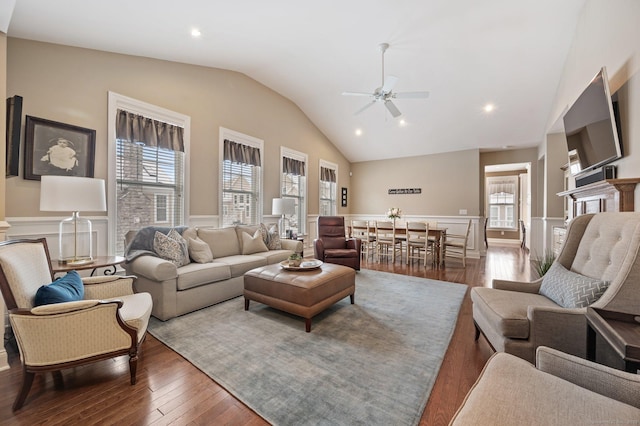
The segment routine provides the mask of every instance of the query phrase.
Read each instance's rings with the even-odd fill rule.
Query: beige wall
[[[308,213],[318,213],[318,191],[319,159],[339,164],[338,187],[350,187],[349,162],[294,103],[254,80],[236,72],[24,40],[9,37],[7,56],[7,90],[10,95],[18,94],[24,97],[24,114],[94,129],[97,131],[95,177],[107,178],[107,92],[111,91],[191,116],[190,215],[218,215],[219,154],[218,149],[220,125],[264,140],[264,215],[271,214],[271,199],[279,194],[279,158],[281,145],[307,153],[309,158]],[[26,181],[20,177],[7,180],[6,197],[8,217],[42,216],[39,210],[39,181]],[[350,209],[340,207],[338,202],[338,214],[348,214]]]
[[[467,215],[475,216],[479,214],[478,206],[479,150],[468,150],[442,154],[396,159],[353,163],[351,167],[352,173],[352,188],[349,198],[352,213],[363,215],[382,215],[391,207],[400,207],[406,215],[459,216],[459,209],[467,209]],[[421,188],[422,192],[418,195],[388,195],[388,189]]]
[[[622,130],[625,152],[625,157],[615,163],[618,167],[618,176],[623,178],[640,177],[640,24],[640,2],[636,0],[588,0],[578,23],[553,105],[552,112],[548,120],[547,133],[553,133],[552,128],[561,116],[565,108],[572,104],[602,66],[606,66],[612,93],[618,91]],[[640,212],[640,187],[636,187],[635,209]]]

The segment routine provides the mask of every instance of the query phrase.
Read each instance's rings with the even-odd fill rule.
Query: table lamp
[[[274,198],[272,201],[272,215],[281,215],[281,217],[278,224],[280,231],[281,236],[286,238],[287,236],[286,222],[290,221],[286,217],[286,215],[291,215],[295,213],[295,203],[294,199],[288,198]]]
[[[40,211],[72,211],[72,216],[61,221],[59,225],[59,263],[72,266],[89,264],[93,262],[92,247],[92,228],[91,221],[80,216],[80,211],[106,211],[105,183],[103,179],[66,176],[41,176]]]

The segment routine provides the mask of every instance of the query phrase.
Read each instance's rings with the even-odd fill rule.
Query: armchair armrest
[[[561,307],[537,306],[529,306],[527,316],[531,325],[530,339],[535,347],[540,346],[547,346],[564,352],[583,357],[586,357],[586,334],[587,326],[585,314],[587,308],[579,308],[569,309]]]
[[[522,282],[505,280],[497,279],[492,280],[492,287],[496,289],[529,293],[533,293],[535,294],[539,293],[540,286],[542,282],[542,278],[531,282]]]
[[[324,245],[323,241],[319,239],[315,239],[314,242],[314,254],[315,258],[324,261],[325,256],[324,251]]]
[[[96,299],[100,300],[105,299],[111,299],[134,293],[133,286],[134,276],[104,276],[100,277],[87,277],[82,279],[85,289],[85,299]]]
[[[538,369],[575,384],[581,387],[635,407],[640,408],[640,375],[629,373],[592,362],[546,347],[542,346],[537,348],[536,357],[536,365]]]
[[[355,249],[359,254],[361,250],[361,248],[362,240],[357,238],[348,238],[346,241],[346,247],[349,249]]]
[[[122,303],[121,301],[91,301],[87,300],[39,307],[30,310],[11,310],[10,320],[19,345],[24,364],[31,366],[64,364],[92,356],[97,356],[132,347],[136,341],[136,330],[127,326],[119,317],[118,310]],[[80,309],[83,305],[88,307]]]

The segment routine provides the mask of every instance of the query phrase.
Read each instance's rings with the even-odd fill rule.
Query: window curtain
[[[118,110],[116,121],[116,138],[122,140],[137,143],[141,142],[150,147],[155,147],[175,151],[184,152],[183,128],[136,114],[123,110]]]
[[[305,162],[288,157],[283,157],[283,174],[290,174],[300,176],[305,176]]]
[[[260,149],[226,139],[223,142],[223,160],[250,165],[258,167],[261,167],[261,162]]]
[[[321,167],[320,170],[320,180],[326,182],[330,182],[335,183],[336,181],[336,174],[335,170],[323,167]]]
[[[515,194],[516,189],[516,185],[513,183],[502,182],[500,183],[494,183],[490,184],[489,191],[489,195],[504,194]]]

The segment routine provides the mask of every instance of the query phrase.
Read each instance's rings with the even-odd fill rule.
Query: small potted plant
[[[298,267],[299,267],[302,261],[302,257],[301,255],[297,253],[294,253],[289,256],[289,266]]]

